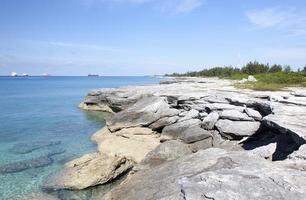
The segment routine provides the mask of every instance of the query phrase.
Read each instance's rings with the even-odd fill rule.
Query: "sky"
[[[0,0],[0,75],[6,75],[14,72],[35,75],[46,73],[53,75],[86,75],[90,73],[97,73],[101,75],[149,75],[191,71],[218,66],[231,65],[239,68],[249,61],[257,61],[270,64],[274,63],[290,65],[294,70],[306,66],[306,0],[300,0]]]

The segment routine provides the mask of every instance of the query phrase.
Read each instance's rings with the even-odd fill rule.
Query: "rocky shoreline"
[[[116,200],[123,199],[166,199],[249,199],[305,199],[306,187],[306,90],[299,88],[290,88],[286,91],[272,92],[263,92],[237,89],[232,86],[233,82],[228,80],[196,78],[178,78],[163,82],[159,85],[125,87],[113,89],[100,89],[90,92],[80,105],[81,109],[109,112],[114,114],[107,122],[107,126],[93,135],[91,139],[97,144],[97,153],[88,154],[67,163],[63,169],[49,177],[42,186],[45,191],[55,191],[64,189],[73,190],[80,190],[99,185],[110,183],[124,174],[128,174],[122,183],[114,187],[104,195],[99,195],[96,199]]]

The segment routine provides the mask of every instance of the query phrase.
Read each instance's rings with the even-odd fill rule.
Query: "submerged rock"
[[[240,199],[246,200],[265,199],[285,199],[304,200],[306,193],[306,172],[292,169],[289,169],[275,163],[272,163],[261,158],[242,151],[236,151],[234,152],[211,148],[191,155],[188,155],[176,160],[162,164],[156,167],[145,170],[140,170],[117,187],[104,196],[104,200],[114,199],[119,200],[123,199],[128,200],[140,199],[144,200],[159,199]]]
[[[44,167],[52,164],[53,162],[52,156],[63,153],[66,151],[62,149],[58,149],[50,152],[46,155],[35,158],[19,161],[7,164],[1,165],[0,166],[0,174],[13,173],[20,172],[28,169],[35,168]]]
[[[50,195],[46,193],[34,193],[30,194],[25,196],[26,197],[21,198],[21,200],[60,200],[60,199],[52,195]]]
[[[64,168],[54,174],[50,175],[44,182],[42,186],[44,190],[49,190],[72,189],[84,189],[93,186],[109,182],[128,170],[133,167],[134,162],[125,157],[110,157],[104,154],[93,153],[95,154],[89,154],[82,156],[82,157],[66,163]]]
[[[239,121],[223,120],[219,120],[215,125],[219,131],[221,135],[229,139],[242,139],[243,137],[247,137],[253,135],[259,130],[260,126],[260,122],[252,121]]]
[[[53,163],[53,159],[50,157],[46,156],[42,156],[40,157],[16,162],[3,165],[0,166],[0,174],[13,173],[14,173],[26,170],[32,168],[37,168],[47,166]]]
[[[23,143],[19,143],[13,146],[10,150],[12,152],[18,154],[24,154],[32,152],[32,151],[46,147],[55,146],[61,144],[61,141],[34,141],[36,142]]]

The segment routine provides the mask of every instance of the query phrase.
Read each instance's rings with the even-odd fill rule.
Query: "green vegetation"
[[[249,75],[253,75],[257,80],[257,82],[251,82],[239,83],[235,84],[236,87],[241,88],[246,88],[255,90],[268,91],[272,91],[281,90],[287,87],[294,86],[301,86],[306,87],[306,65],[301,71],[300,69],[296,72],[292,71],[291,67],[287,65],[284,66],[275,64],[271,66],[268,64],[264,64],[254,61],[255,62],[250,62],[241,68],[235,68],[231,66],[225,67],[215,67],[198,71],[189,72],[182,74],[177,73],[169,74],[165,76],[174,76],[178,77],[182,76],[186,77],[216,77],[229,79],[234,80],[238,80],[247,79]]]

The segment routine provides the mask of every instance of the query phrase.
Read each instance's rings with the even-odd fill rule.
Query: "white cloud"
[[[258,28],[266,29],[271,28],[269,29],[274,29],[283,30],[287,32],[291,35],[302,35],[306,34],[306,15],[304,14],[300,14],[294,9],[288,9],[284,10],[279,7],[272,7],[274,8],[270,8],[258,10],[254,10],[248,11],[245,13],[247,17],[251,24]]]
[[[165,12],[171,14],[176,14],[187,13],[191,12],[195,9],[203,5],[203,3],[207,0],[82,0],[83,4],[87,6],[88,7],[90,7],[98,3],[115,4],[119,5],[126,4],[134,4],[139,5],[148,4],[157,5],[162,12]]]

